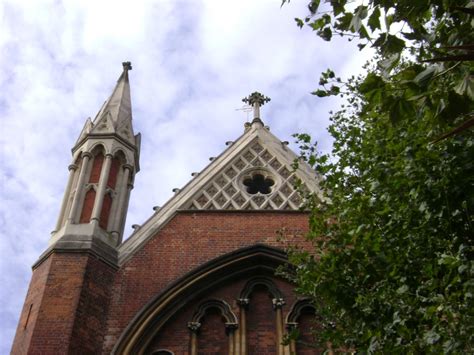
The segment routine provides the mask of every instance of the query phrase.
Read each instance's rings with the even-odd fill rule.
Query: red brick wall
[[[300,316],[297,321],[298,323],[298,328],[300,335],[296,342],[296,349],[298,355],[314,355],[321,354],[324,352],[307,345],[309,344],[314,344],[314,340],[313,329],[317,329],[317,325],[315,322],[315,314],[314,309],[310,308],[304,308]]]
[[[225,325],[220,313],[217,309],[210,309],[201,321],[201,327],[199,332],[197,346],[198,354],[217,355],[226,354],[228,351],[228,338],[225,331]]]
[[[108,322],[107,338],[102,353],[110,353],[118,338],[135,315],[152,299],[171,283],[204,263],[217,257],[239,249],[260,243],[282,248],[284,244],[278,240],[279,231],[283,230],[289,240],[309,247],[309,243],[304,241],[304,236],[308,228],[308,216],[303,213],[278,213],[266,212],[250,213],[238,212],[232,213],[210,212],[191,213],[185,212],[177,214],[159,233],[153,237],[124,264],[117,273],[114,282]]]
[[[87,268],[85,273],[82,291],[79,300],[78,309],[75,316],[76,317],[72,334],[69,351],[75,354],[96,354],[100,352],[105,334],[105,324],[107,316],[110,297],[111,286],[115,270],[95,257],[92,256],[88,258]]]
[[[27,327],[21,325],[25,323],[20,322],[12,350],[12,354],[64,354],[69,352],[80,353],[97,353],[101,346],[103,339],[103,331],[109,297],[108,286],[112,280],[112,271],[109,266],[87,254],[77,253],[53,253],[34,271],[21,319],[25,319],[30,304],[33,304]]]
[[[49,258],[34,270],[25,301],[21,314],[12,348],[12,354],[27,354],[31,340],[37,321],[40,307],[44,291],[46,286],[52,258]]]
[[[248,352],[249,354],[272,355],[277,355],[276,323],[276,319],[275,312],[272,305],[272,300],[264,289],[258,289],[251,293],[249,306],[247,314],[247,332]]]

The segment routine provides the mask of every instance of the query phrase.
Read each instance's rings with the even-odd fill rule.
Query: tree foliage
[[[376,55],[363,74],[343,81],[331,70],[323,72],[315,96],[341,95],[347,99],[341,110],[332,115],[329,130],[334,139],[333,152],[327,155],[320,154],[308,135],[298,134],[302,155],[322,176],[323,199],[308,198],[311,210],[310,235],[315,247],[312,253],[294,250],[289,255],[296,268],[286,273],[297,285],[297,291],[311,298],[318,308],[322,326],[317,337],[322,347],[329,341],[334,349],[356,350],[361,353],[472,353],[474,349],[474,271],[473,252],[474,224],[474,137],[466,122],[472,120],[474,105],[474,69],[470,58],[473,42],[473,2],[466,0],[373,0],[360,1],[332,0],[320,6],[319,0],[312,0],[309,5],[310,14],[305,19],[296,19],[298,27],[308,26],[326,41],[336,34],[355,40],[361,49],[368,45],[375,49]]]

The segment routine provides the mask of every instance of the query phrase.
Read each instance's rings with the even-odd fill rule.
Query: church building
[[[277,268],[287,263],[286,247],[293,244],[305,249],[312,246],[304,237],[308,231],[308,212],[300,209],[308,192],[318,193],[317,174],[302,161],[296,171],[292,166],[297,156],[289,148],[287,143],[274,136],[261,118],[260,109],[270,99],[256,91],[243,100],[253,108],[253,120],[245,124],[243,132],[235,141],[226,143],[227,148],[181,189],[175,189],[173,197],[161,207],[155,207],[152,215],[141,225],[134,225],[134,233],[124,241],[124,225],[135,176],[140,170],[140,133],[136,134],[133,127],[129,79],[130,63],[125,61],[122,73],[111,95],[93,120],[88,119],[72,149],[72,160],[58,219],[47,248],[34,264],[30,285],[21,314],[11,354],[156,354],[305,355],[319,353],[311,345],[316,310],[307,300],[294,293],[294,284],[274,274]],[[284,341],[292,328],[300,331],[298,340]]]

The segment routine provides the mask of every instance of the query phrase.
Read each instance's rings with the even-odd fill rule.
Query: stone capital
[[[249,299],[247,298],[239,298],[241,299],[237,299],[237,304],[242,308],[248,308],[249,303]]]
[[[129,164],[124,164],[123,167],[124,170],[127,169],[131,172],[133,171],[133,166]]]
[[[188,322],[187,326],[190,331],[194,333],[197,333],[199,330],[201,326],[201,323],[197,322]]]
[[[229,334],[234,332],[238,327],[238,324],[236,323],[225,323],[226,334],[229,335]]]
[[[283,298],[273,298],[272,300],[274,310],[275,309],[281,309],[286,303]]]

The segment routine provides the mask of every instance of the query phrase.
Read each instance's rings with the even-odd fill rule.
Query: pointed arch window
[[[219,353],[228,353],[232,354],[234,350],[234,332],[237,327],[237,318],[230,308],[229,304],[222,300],[211,299],[202,303],[198,308],[188,325],[188,327],[191,332],[191,355],[201,354],[200,347],[207,348],[210,346]],[[228,339],[223,338],[222,335],[227,335]]]

